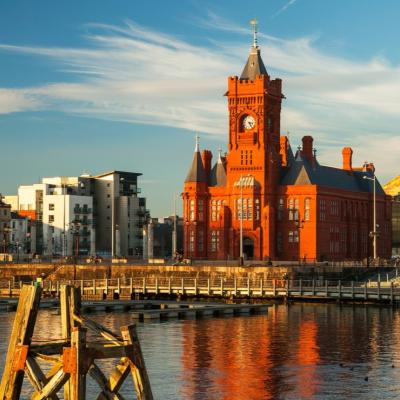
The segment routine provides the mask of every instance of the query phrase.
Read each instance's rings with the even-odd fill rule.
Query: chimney
[[[206,175],[207,179],[207,181],[210,175],[211,168],[212,152],[208,150],[203,150],[201,153],[201,157],[204,168]]]
[[[344,147],[342,151],[343,163],[343,170],[346,170],[351,171],[352,169],[352,156],[353,152],[352,148],[348,147]]]
[[[313,160],[313,140],[312,136],[304,136],[302,139],[302,155],[310,162],[314,161]]]

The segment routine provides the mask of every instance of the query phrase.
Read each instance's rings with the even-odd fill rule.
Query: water
[[[276,305],[271,308],[268,315],[169,321],[164,323],[138,323],[138,331],[155,399],[255,399],[394,399],[400,397],[400,311],[387,307],[338,305],[332,304],[297,304],[288,306]],[[40,311],[35,336],[38,340],[60,337],[59,318],[53,311]],[[120,326],[132,323],[129,313],[97,313],[89,316],[116,331]],[[5,352],[14,314],[0,313],[0,369],[4,367]],[[120,393],[128,399],[135,398],[131,379],[129,376]],[[95,382],[88,379],[88,400],[97,398],[98,389]],[[109,371],[113,364],[109,361],[99,363],[103,370]],[[30,398],[30,386],[28,382],[24,387],[23,398]]]

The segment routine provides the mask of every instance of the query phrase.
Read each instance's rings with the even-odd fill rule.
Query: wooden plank
[[[70,391],[72,400],[86,400],[86,373],[87,371],[86,366],[88,361],[86,357],[85,351],[86,345],[86,329],[80,328],[74,328],[71,335],[71,348],[74,348],[76,351],[76,368],[75,372],[70,374]]]
[[[26,364],[26,371],[28,378],[33,386],[38,393],[45,387],[49,380],[43,372],[38,364],[34,358],[28,357]],[[52,394],[54,395],[49,396],[49,399],[53,400],[57,400],[60,398],[56,394]],[[59,364],[58,369],[62,368]]]
[[[24,285],[22,288],[17,310],[11,334],[9,341],[9,345],[2,378],[0,388],[0,399],[15,399],[19,398],[22,386],[24,374],[24,370],[13,371],[13,367],[15,355],[15,350],[18,345],[30,345],[36,320],[40,302],[40,298],[42,289],[40,287]]]
[[[68,381],[69,375],[64,372],[61,367],[58,372],[53,376],[43,389],[37,392],[32,396],[32,400],[41,400],[48,399],[59,391],[63,385]]]
[[[136,391],[138,400],[153,400],[153,397],[149,380],[139,340],[137,334],[135,325],[121,327],[121,333],[126,345],[131,345],[133,347],[127,346],[126,350],[126,354],[129,359],[132,367],[130,368]]]
[[[88,372],[93,379],[97,382],[101,390],[101,392],[96,399],[101,400],[124,400],[123,396],[117,393],[117,391],[120,387],[113,386],[113,389],[112,389],[109,381],[103,373],[95,363],[93,363],[90,368]],[[128,367],[124,378],[128,375],[129,369]]]

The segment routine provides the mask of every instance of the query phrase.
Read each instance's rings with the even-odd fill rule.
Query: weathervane
[[[253,27],[253,47],[256,48],[257,48],[257,26],[258,24],[256,19],[254,18],[250,20],[250,23]]]

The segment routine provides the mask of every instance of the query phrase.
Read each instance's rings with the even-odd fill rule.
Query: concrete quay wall
[[[215,277],[219,276],[234,277],[247,277],[269,279],[287,277],[293,279],[301,277],[316,277],[320,276],[333,279],[345,279],[357,276],[364,276],[369,273],[375,273],[384,269],[360,267],[332,266],[305,266],[301,265],[295,266],[236,266],[217,265],[209,266],[193,265],[173,266],[161,265],[157,266],[151,265],[129,265],[123,264],[104,265],[64,264],[48,264],[6,264],[0,265],[0,279],[25,279],[41,277],[52,280],[103,279],[146,276],[185,277]]]

